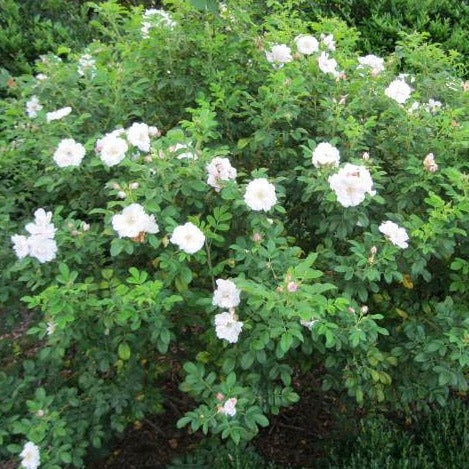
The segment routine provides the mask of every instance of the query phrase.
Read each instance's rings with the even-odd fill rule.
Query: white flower
[[[312,161],[313,165],[317,168],[321,166],[329,165],[332,166],[339,166],[340,156],[339,150],[328,142],[323,142],[318,144],[314,151],[313,150]]]
[[[150,143],[149,126],[144,123],[134,123],[127,131],[127,138],[130,143],[135,146],[140,150],[147,153],[150,149]]]
[[[36,258],[40,263],[43,263],[51,261],[56,258],[57,250],[57,245],[54,239],[45,238],[37,235],[33,235],[28,238],[29,250],[29,255]]]
[[[237,398],[229,398],[224,404],[224,405],[219,407],[218,409],[218,413],[232,417],[236,415],[236,410]]]
[[[23,468],[28,469],[37,469],[40,464],[40,454],[38,446],[31,442],[27,442],[24,446],[22,452],[19,454],[22,459],[21,464]]]
[[[89,54],[83,54],[80,58],[78,62],[78,73],[80,76],[84,76],[89,73],[90,77],[90,78],[94,78],[96,72],[95,59]]]
[[[333,35],[331,34],[325,35],[327,34],[322,33],[320,37],[322,43],[328,48],[333,51],[335,51],[336,47],[335,41]]]
[[[28,117],[33,118],[37,117],[39,111],[43,109],[43,107],[39,102],[39,101],[38,97],[34,95],[31,98],[26,104],[26,110]]]
[[[193,254],[198,251],[203,247],[205,241],[205,237],[202,231],[196,226],[192,222],[188,222],[183,225],[180,225],[175,228],[170,238],[170,242],[176,245],[185,252],[189,254]]]
[[[55,332],[56,328],[56,323],[54,322],[47,322],[47,327],[46,331],[47,335],[51,335]]]
[[[25,228],[31,235],[40,236],[44,238],[53,239],[55,235],[56,229],[51,222],[52,218],[52,212],[46,212],[41,208],[34,212],[35,219],[34,223],[28,223]]]
[[[148,133],[150,137],[155,137],[160,136],[160,132],[156,126],[149,126],[148,129]]]
[[[28,238],[25,236],[16,234],[11,237],[11,241],[13,242],[13,248],[18,258],[21,259],[29,255],[29,247]]]
[[[432,99],[429,99],[428,103],[425,105],[425,109],[429,112],[431,113],[435,113],[439,111],[439,110],[442,106],[442,104],[440,101]]]
[[[78,143],[73,139],[69,138],[70,139],[63,139],[59,144],[53,156],[53,158],[57,165],[62,168],[71,166],[72,167],[78,167],[85,155],[86,151],[82,144]]]
[[[404,249],[408,247],[408,243],[407,242],[409,239],[408,235],[405,229],[400,227],[395,223],[391,221],[386,221],[381,224],[378,228],[380,232],[384,234],[387,239],[393,244],[399,248]]]
[[[339,73],[336,69],[338,64],[336,60],[332,58],[329,58],[329,54],[328,53],[323,51],[319,57],[318,58],[318,65],[320,69],[323,73],[331,73],[334,77],[338,77]]]
[[[47,75],[43,74],[44,73],[40,73],[35,76],[35,77],[38,81],[42,81],[48,78]]]
[[[424,159],[423,164],[425,169],[430,172],[436,172],[438,169],[438,165],[435,161],[433,153],[428,153]]]
[[[318,321],[317,319],[313,319],[309,321],[308,321],[301,319],[300,322],[301,325],[305,327],[306,327],[311,330],[313,327]]]
[[[135,238],[141,233],[150,233],[154,234],[158,232],[159,228],[153,215],[146,214],[143,207],[140,204],[134,203],[123,209],[122,213],[114,215],[112,219],[112,224],[113,228],[118,234],[120,238],[125,237]]]
[[[296,48],[301,54],[310,55],[319,50],[319,44],[317,40],[314,36],[308,35],[300,35],[295,38]]]
[[[198,155],[194,152],[190,151],[186,151],[180,152],[182,150],[190,150],[190,148],[188,145],[181,143],[177,143],[174,145],[169,147],[169,151],[173,153],[178,153],[177,159],[192,159],[196,160],[198,159]]]
[[[283,44],[277,44],[272,47],[270,51],[266,51],[266,57],[269,62],[274,64],[275,67],[283,67],[284,64],[292,61],[293,59],[291,53],[291,49],[287,45]]]
[[[54,120],[58,120],[63,118],[64,117],[65,117],[71,113],[72,109],[71,107],[65,107],[52,112],[48,112],[46,115],[46,119],[48,123]]]
[[[347,163],[344,167],[340,169],[338,173],[332,175],[327,179],[331,188],[336,194],[338,202],[345,207],[356,206],[363,202],[367,193],[373,196],[376,192],[372,189],[373,183],[370,173],[367,168],[360,166]]]
[[[213,305],[218,306],[222,308],[234,308],[238,306],[240,302],[240,295],[241,291],[237,288],[234,282],[230,280],[216,279],[217,288],[214,292],[212,303]]]
[[[237,170],[231,166],[230,161],[228,158],[215,157],[206,167],[208,175],[207,184],[214,188],[218,193],[222,187],[220,184],[221,181],[235,180],[237,175]]]
[[[274,185],[268,182],[268,180],[264,178],[258,178],[253,180],[247,185],[244,197],[245,202],[253,211],[268,211],[276,204],[277,200]]]
[[[126,141],[112,133],[107,135],[98,141],[96,146],[100,149],[100,157],[104,164],[111,167],[120,163],[125,157],[128,149],[128,145]]]
[[[143,15],[143,20],[141,29],[142,35],[145,39],[149,37],[149,32],[150,28],[160,26],[166,27],[172,29],[177,23],[172,19],[168,12],[160,9],[146,9]]]
[[[215,324],[216,334],[218,338],[227,340],[230,343],[236,343],[241,332],[243,326],[243,322],[237,320],[237,319],[233,313],[225,312],[215,315]]]
[[[416,101],[415,100],[409,108],[407,112],[410,114],[411,114],[420,108],[420,103]]]
[[[396,79],[391,82],[389,86],[385,90],[385,95],[393,99],[400,104],[404,104],[410,96],[413,89],[402,79]]]
[[[359,65],[358,68],[363,68],[367,67],[371,68],[372,75],[376,75],[385,70],[384,63],[384,59],[380,57],[371,54],[358,58]]]

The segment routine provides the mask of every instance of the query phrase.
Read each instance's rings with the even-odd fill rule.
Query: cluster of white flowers
[[[393,80],[385,90],[385,95],[393,99],[400,104],[404,104],[410,96],[413,90],[406,82],[404,77]]]
[[[158,129],[154,126],[149,126],[144,123],[134,123],[127,129],[120,128],[106,134],[96,142],[95,151],[99,154],[100,158],[104,164],[110,167],[117,165],[124,159],[129,148],[129,144],[137,148],[143,152],[149,152],[150,148],[151,138],[160,135]]]
[[[335,52],[335,41],[332,34],[321,34],[321,43],[313,35],[298,35],[294,40],[298,53],[305,55],[311,55],[319,51],[321,45],[330,50]],[[270,51],[266,51],[266,57],[269,62],[273,64],[274,68],[281,68],[286,63],[293,61],[293,57],[290,47],[285,44],[276,44],[272,46]],[[330,57],[328,52],[322,51],[318,58],[318,66],[323,73],[331,73],[336,79],[342,74],[337,69],[338,64],[336,60]]]
[[[37,469],[40,464],[40,454],[39,447],[30,441],[25,444],[21,453],[20,452],[21,462],[21,466],[25,469]]]
[[[395,223],[391,221],[388,221],[381,223],[378,229],[391,243],[400,248],[404,249],[408,247],[408,243],[409,237],[405,229],[400,227]]]
[[[169,147],[168,150],[172,153],[176,153],[177,155],[177,159],[188,159],[197,160],[198,158],[198,154],[191,150],[191,149],[190,145],[182,143],[176,143],[176,144]]]
[[[78,61],[78,67],[77,71],[80,76],[88,76],[92,79],[96,76],[96,62],[94,58],[89,54],[83,54]]]
[[[436,172],[438,169],[438,165],[435,160],[434,158],[434,154],[432,153],[428,153],[424,159],[423,164],[425,169],[429,172]]]
[[[268,62],[272,63],[275,68],[281,68],[284,64],[292,61],[291,48],[284,44],[276,44],[272,46],[271,51],[265,51]]]
[[[358,58],[359,64],[357,68],[361,69],[367,67],[371,69],[372,76],[376,76],[385,69],[384,64],[384,59],[372,54],[367,55]]]
[[[235,309],[240,303],[240,296],[241,292],[236,286],[234,282],[230,280],[217,279],[216,281],[217,287],[213,295],[212,304],[221,308],[229,310],[216,315],[215,318],[215,324],[216,334],[218,338],[227,340],[230,343],[236,343],[243,328],[243,322],[239,321],[237,316],[235,313]]]
[[[227,158],[215,157],[206,167],[208,176],[207,179],[207,184],[215,189],[218,193],[222,188],[221,183],[223,181],[235,180],[237,176],[237,170],[231,166],[230,160]]]
[[[158,233],[159,229],[154,216],[146,214],[144,209],[140,204],[134,203],[123,209],[122,213],[114,215],[112,219],[112,224],[113,228],[118,234],[120,238],[125,237],[136,238],[142,233],[147,233],[154,234]]]
[[[46,114],[46,118],[47,122],[50,122],[55,120],[59,120],[67,116],[72,112],[72,108],[68,106],[68,107],[61,108],[55,111],[49,112]]]
[[[319,143],[313,152],[312,161],[313,165],[317,168],[324,166],[339,166],[340,159],[340,155],[339,150],[328,142]]]
[[[356,206],[363,202],[367,193],[373,196],[376,192],[372,189],[373,183],[370,173],[366,167],[347,163],[344,167],[340,169],[338,173],[332,175],[327,179],[332,190],[336,193],[337,199],[342,206],[347,207]]]
[[[41,105],[37,96],[34,95],[27,101],[26,106],[26,112],[28,116],[28,117],[33,118],[37,117],[39,111],[43,110],[43,106]]]
[[[149,32],[152,27],[156,27],[161,26],[171,29],[177,24],[171,17],[169,13],[161,9],[146,9],[143,15],[143,19],[141,28],[142,38],[149,38]]]
[[[67,167],[78,167],[83,159],[85,155],[86,151],[83,145],[77,142],[73,138],[62,139],[54,153],[53,158],[57,165],[62,168]]]
[[[205,236],[201,230],[191,222],[187,222],[183,225],[180,225],[175,228],[171,236],[170,241],[171,243],[176,245],[185,252],[189,254],[193,254],[200,250],[204,246],[205,240]]]
[[[55,259],[57,251],[57,245],[54,239],[55,237],[56,229],[51,221],[52,217],[52,212],[46,212],[41,208],[34,212],[35,219],[33,223],[28,223],[25,228],[31,235],[28,237],[16,234],[11,237],[13,244],[13,248],[18,258],[21,259],[29,255],[30,256],[36,258],[41,264]]]
[[[319,51],[319,43],[317,39],[313,36],[309,35],[299,35],[294,39],[298,52],[305,55],[310,55],[314,53]]]
[[[268,182],[268,180],[264,178],[258,178],[253,180],[247,185],[244,197],[245,202],[253,211],[268,211],[277,203],[277,199],[274,185]]]
[[[218,409],[218,413],[228,416],[232,417],[236,415],[236,410],[237,398],[232,397],[234,398],[227,399],[223,406],[219,406]]]

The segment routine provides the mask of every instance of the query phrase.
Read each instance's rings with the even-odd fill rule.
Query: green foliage
[[[421,416],[414,429],[403,429],[383,417],[369,417],[361,423],[357,436],[349,439],[347,443],[340,446],[343,450],[333,449],[332,461],[326,467],[337,469],[341,468],[356,469],[367,467],[392,469],[411,468],[434,469],[442,467],[456,469],[464,467],[469,455],[469,413],[466,403],[453,398],[445,408],[432,410],[428,415]]]
[[[378,73],[357,66],[359,33],[335,18],[312,22],[297,11],[298,2],[231,2],[219,13],[183,0],[167,1],[169,16],[157,16],[145,27],[142,8],[128,10],[115,1],[91,4],[96,40],[81,50],[68,50],[62,60],[49,54],[35,66],[43,80],[26,74],[7,85],[7,96],[1,100],[0,219],[2,224],[0,298],[7,339],[2,353],[0,436],[0,458],[16,457],[26,439],[39,444],[44,469],[70,463],[79,467],[89,445],[99,446],[128,424],[162,408],[161,384],[175,373],[196,404],[177,423],[243,445],[269,423],[269,416],[298,401],[293,375],[321,368],[321,387],[352,397],[360,406],[385,408],[407,412],[446,402],[451,390],[467,391],[468,296],[463,286],[467,265],[468,197],[466,104],[457,57],[425,42],[421,33],[404,36],[394,54],[384,57],[384,70]],[[311,153],[324,141],[338,147],[342,161],[369,173],[374,186],[359,203],[344,207],[328,180],[340,170],[334,166],[313,166]],[[52,214],[58,257],[42,264],[35,256],[15,256],[10,237],[25,230],[39,206]],[[295,36],[312,32],[319,40],[322,34],[334,34],[339,73],[325,73],[319,68],[318,53],[308,56],[296,52]],[[84,146],[85,156],[79,166],[61,167],[54,155],[61,141],[72,138]],[[253,179],[267,179],[275,188],[275,201],[258,211],[245,192]],[[241,292],[240,305],[217,308],[212,296],[218,279],[231,279]],[[152,219],[136,232],[119,229],[118,214],[135,203]],[[181,249],[173,237],[176,228],[190,222],[204,235],[204,242],[193,251]],[[127,149],[120,163],[106,164],[102,137],[116,130]],[[400,105],[384,92],[402,70],[412,88],[410,100]],[[229,158],[238,175],[208,183],[207,167],[217,157]],[[378,229],[386,219],[398,223],[409,234],[409,247],[401,247]],[[292,47],[292,59],[282,66],[268,62],[266,52],[280,42]],[[225,312],[242,330],[237,337],[223,338],[213,323]],[[159,127],[143,136],[130,134],[131,125],[142,122]],[[52,121],[47,113],[70,105],[71,114]],[[35,115],[24,111],[34,95],[42,106]],[[439,168],[429,167],[423,160],[431,151]],[[83,55],[91,64],[83,71]],[[429,100],[442,101],[434,110]]]
[[[315,13],[330,16],[337,16],[356,28],[360,31],[360,48],[369,53],[378,53],[391,52],[403,33],[410,33],[415,32],[426,33],[431,41],[442,45],[445,50],[454,50],[462,55],[462,62],[466,62],[469,54],[469,41],[467,35],[467,31],[469,27],[469,5],[465,2],[454,0],[421,0],[417,2],[412,0],[317,0],[311,8]],[[313,2],[304,2],[308,4]]]

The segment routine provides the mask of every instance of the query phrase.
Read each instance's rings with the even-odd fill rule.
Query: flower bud
[[[259,232],[258,234],[257,232],[253,234],[252,239],[255,242],[260,242],[263,238],[263,237]]]
[[[223,394],[219,392],[218,394],[217,392],[216,398],[219,402],[223,401],[225,397],[224,394]]]
[[[435,161],[433,153],[429,153],[424,159],[423,163],[425,170],[429,171],[430,172],[435,172],[438,170],[438,166]]]
[[[355,313],[355,309],[351,307],[348,307],[348,312],[351,314]]]
[[[369,310],[368,306],[364,305],[361,308],[361,313],[363,314],[367,314]]]
[[[121,188],[119,184],[117,183],[113,183],[111,187],[115,190],[120,190]]]
[[[132,190],[138,189],[139,185],[139,183],[138,182],[134,182],[130,184],[129,183],[129,188]]]
[[[86,232],[90,230],[90,224],[86,223],[87,222],[82,222],[82,229],[85,233]]]
[[[117,195],[118,198],[125,199],[127,196],[125,192],[123,191],[119,191]]]
[[[370,156],[368,152],[364,152],[362,156],[362,159],[366,161],[370,159]]]
[[[148,133],[150,137],[154,137],[162,135],[161,134],[159,130],[158,130],[156,126],[150,126],[148,129]]]
[[[298,284],[296,282],[292,281],[288,283],[287,287],[288,291],[292,293],[296,292],[298,288]]]
[[[376,255],[377,251],[377,247],[376,246],[372,246],[370,250],[370,254],[373,256]]]

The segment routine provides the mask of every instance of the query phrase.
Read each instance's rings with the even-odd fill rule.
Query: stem
[[[211,277],[213,290],[217,289],[216,288],[215,280],[213,274],[213,268],[212,264],[210,248],[207,241],[205,241],[205,245],[207,256],[207,262],[209,267],[210,275]]]

